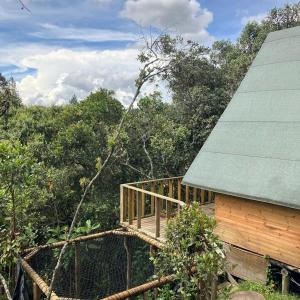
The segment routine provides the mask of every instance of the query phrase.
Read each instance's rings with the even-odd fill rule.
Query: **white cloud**
[[[40,104],[44,105],[61,104],[67,103],[71,96],[75,93],[78,98],[82,99],[92,91],[101,87],[112,89],[116,92],[116,97],[125,104],[127,104],[134,91],[134,81],[138,72],[139,64],[136,59],[138,51],[134,49],[95,51],[91,51],[60,49],[41,54],[25,57],[18,63],[23,67],[38,69],[36,75],[27,75],[16,85],[25,104]]]
[[[242,25],[246,25],[249,22],[254,22],[254,21],[258,23],[261,23],[263,20],[267,15],[267,13],[259,13],[259,14],[251,16],[244,16],[241,20]]]
[[[34,32],[30,34],[30,35],[46,39],[56,39],[77,40],[88,41],[92,42],[113,41],[134,41],[138,38],[135,34],[128,32],[124,32],[113,30],[87,28],[61,27],[48,23],[39,25],[42,27],[42,31]]]
[[[122,16],[134,21],[134,22],[143,27],[153,26],[161,30],[173,31],[182,35],[186,38],[204,42],[210,42],[214,38],[207,33],[207,28],[213,19],[213,14],[209,10],[201,8],[200,3],[195,0],[148,0],[127,0],[121,13]]]

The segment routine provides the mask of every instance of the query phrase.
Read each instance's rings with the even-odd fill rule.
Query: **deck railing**
[[[140,229],[142,225],[142,220],[147,217],[155,216],[155,237],[160,237],[161,229],[160,225],[161,217],[165,217],[167,220],[180,211],[180,208],[193,201],[196,201],[204,205],[213,201],[214,196],[212,192],[182,184],[183,176],[178,177],[166,178],[130,183],[121,185],[120,190],[120,220],[122,224],[126,223],[130,226],[134,226],[138,229]]]

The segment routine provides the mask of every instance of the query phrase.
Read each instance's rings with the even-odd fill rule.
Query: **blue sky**
[[[118,98],[126,104],[133,92],[133,85],[139,66],[136,60],[140,39],[141,32],[147,32],[151,26],[154,30],[169,30],[208,45],[217,39],[228,39],[234,41],[247,21],[252,20],[260,21],[269,10],[275,6],[280,7],[287,3],[294,3],[298,1],[264,0],[122,0],[23,0],[24,4],[30,9],[31,13],[21,7],[19,0],[0,0],[0,72],[7,76],[13,76],[17,81],[17,86],[25,104],[38,104],[49,105],[66,103],[74,93],[80,98],[85,97],[90,91],[103,87],[115,90]],[[151,92],[154,87],[146,86],[144,93]]]

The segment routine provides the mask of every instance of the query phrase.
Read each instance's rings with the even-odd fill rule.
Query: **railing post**
[[[142,204],[141,202],[142,206],[141,204],[142,214],[141,212],[142,218],[145,216],[145,193],[141,193],[142,200],[141,198]],[[144,185],[142,185],[142,189],[144,190]]]
[[[166,203],[166,214],[167,220],[170,218],[171,214],[172,206],[171,208],[171,204],[168,200]],[[169,190],[168,193],[168,197],[173,198],[173,181],[171,180],[169,180],[168,185]]]
[[[154,206],[155,208],[154,200],[154,196],[151,195],[151,215],[154,215]],[[151,192],[154,193],[155,191],[155,185],[153,181],[151,184]]]
[[[135,190],[132,189],[132,196],[131,194],[132,200],[132,217],[134,220],[135,216]]]
[[[178,193],[177,197],[178,195],[178,200],[182,201],[181,200],[182,195],[181,190],[182,186],[181,185],[181,179],[178,179],[177,185],[178,191],[177,195]]]
[[[125,203],[124,199],[123,195],[124,197],[124,189],[122,185],[120,185],[120,223],[124,222],[125,217],[124,219],[125,212],[124,209],[124,203]]]
[[[133,202],[132,195],[132,190],[130,189],[128,189],[128,221],[129,225],[132,225],[133,224],[133,220],[132,207],[133,206],[132,203]]]
[[[160,237],[160,211],[161,207],[160,200],[158,197],[155,197],[155,235],[156,237]]]
[[[141,205],[142,207],[141,202],[141,198],[139,192],[136,192],[137,208],[137,227],[138,229],[141,228],[141,207],[142,209]]]

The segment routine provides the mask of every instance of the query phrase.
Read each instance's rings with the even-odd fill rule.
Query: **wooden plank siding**
[[[223,241],[254,252],[259,254],[268,256],[274,259],[299,268],[300,266],[300,210],[293,209],[272,204],[249,200],[221,194],[217,194],[215,198],[215,216],[217,223],[216,233]]]

